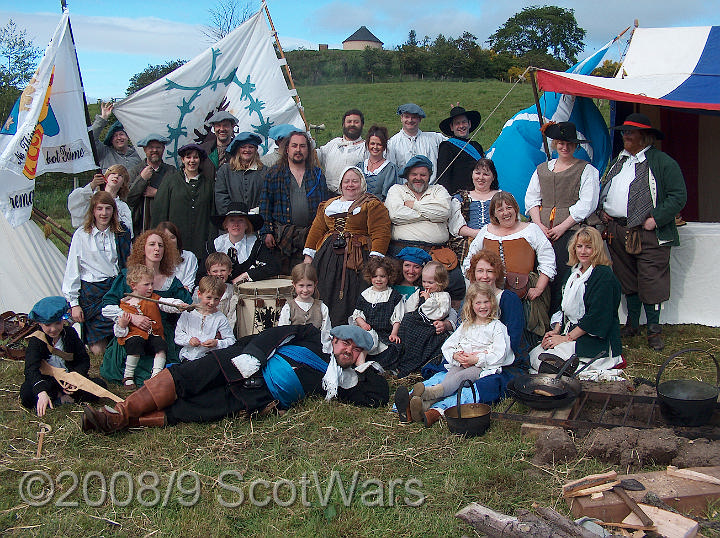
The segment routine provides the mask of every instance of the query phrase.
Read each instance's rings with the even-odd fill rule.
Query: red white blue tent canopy
[[[542,90],[572,95],[671,107],[720,111],[720,26],[701,27],[661,28],[636,28],[621,68],[616,78],[606,78],[543,70],[537,72],[538,84]]]

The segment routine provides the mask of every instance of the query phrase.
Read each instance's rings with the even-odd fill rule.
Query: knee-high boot
[[[97,409],[87,406],[85,408],[82,423],[83,432],[96,430],[105,433],[112,433],[128,427],[131,419],[138,419],[138,424],[140,418],[155,411],[161,410],[173,403],[177,398],[174,381],[169,371],[165,369],[153,378],[147,380],[140,389],[128,396],[125,401],[117,403],[114,409],[107,408]]]

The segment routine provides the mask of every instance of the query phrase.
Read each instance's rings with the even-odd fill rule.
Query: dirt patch
[[[681,438],[681,442],[680,451],[677,457],[673,460],[673,464],[680,468],[689,467],[714,466],[720,465],[720,441],[712,441],[705,439],[687,440]]]
[[[574,460],[577,456],[577,449],[573,440],[566,430],[559,428],[555,428],[539,435],[536,442],[536,452],[533,461],[539,464],[552,464],[565,461]]]

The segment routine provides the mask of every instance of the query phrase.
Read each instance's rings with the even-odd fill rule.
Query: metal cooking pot
[[[687,353],[700,353],[709,356],[715,364],[716,370],[716,383],[720,386],[720,365],[714,356],[709,351],[696,348],[682,350],[669,357],[660,368],[656,380],[656,388],[662,416],[669,423],[673,425],[695,427],[704,425],[710,420],[715,409],[720,390],[717,386],[693,379],[682,379],[660,382],[663,373],[668,364],[676,358]]]
[[[457,405],[447,409],[444,414],[449,430],[453,433],[470,437],[483,435],[490,426],[490,418],[491,408],[488,404],[477,403],[477,397],[474,385],[471,381],[465,380],[457,392]],[[467,386],[471,388],[473,395],[473,403],[467,404],[460,404],[462,389]]]

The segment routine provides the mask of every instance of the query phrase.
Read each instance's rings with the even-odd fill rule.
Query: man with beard
[[[281,159],[278,164],[268,170],[260,198],[260,213],[265,221],[257,237],[263,237],[267,248],[278,248],[284,274],[288,274],[293,266],[304,261],[303,250],[308,231],[316,214],[319,204],[328,198],[328,194],[325,177],[320,168],[315,165],[315,160],[311,153],[311,141],[307,133],[298,131],[287,136],[281,147]]]
[[[109,129],[102,144],[95,144],[96,154],[99,166],[104,170],[115,164],[123,165],[127,170],[131,170],[135,165],[142,161],[136,150],[130,146],[130,140],[121,123],[117,120]],[[113,103],[101,103],[101,114],[96,116],[91,128],[91,132],[94,139],[97,142],[100,133],[107,125],[114,106]]]
[[[438,156],[439,145],[446,139],[442,134],[434,132],[424,132],[419,129],[420,121],[427,116],[421,107],[413,103],[406,103],[397,108],[397,113],[401,119],[402,129],[389,139],[387,147],[387,158],[397,166],[398,170],[403,169],[412,157],[419,155],[424,156],[435,166]],[[434,171],[431,167],[430,183],[434,184],[436,180]]]
[[[204,141],[199,145],[205,150],[208,157],[203,163],[201,170],[206,177],[214,178],[218,168],[229,161],[230,155],[226,151],[235,136],[235,129],[238,124],[238,119],[230,113],[224,110],[216,112],[209,121],[212,127],[212,132],[208,134]]]
[[[168,173],[175,172],[176,168],[163,162],[165,147],[170,141],[166,136],[155,134],[150,134],[138,142],[138,146],[143,148],[146,156],[145,161],[138,164],[129,171],[130,177],[130,189],[127,199],[128,204],[132,212],[134,236],[137,236],[149,228],[152,218],[152,204],[158,189],[164,178]]]
[[[186,422],[209,422],[243,413],[250,414],[258,412],[263,416],[274,409],[285,410],[307,396],[324,393],[327,401],[336,396],[341,401],[360,406],[379,407],[389,402],[389,388],[380,367],[372,361],[366,362],[365,357],[373,342],[370,334],[356,326],[343,325],[333,329],[332,352],[329,357],[323,353],[319,329],[309,324],[271,328],[252,338],[244,347],[240,343],[225,349],[211,352],[199,359],[174,366],[147,380],[143,386],[113,408],[95,409],[86,406],[82,422],[83,431],[115,432],[130,426],[153,426],[158,427]]]
[[[342,121],[343,136],[335,138],[317,149],[318,160],[326,175],[328,189],[334,195],[340,192],[341,173],[349,166],[353,166],[358,162],[363,160],[365,145],[361,135],[364,123],[364,115],[359,109],[349,109],[344,115]]]
[[[400,176],[406,179],[405,185],[394,185],[389,189],[385,204],[388,210],[392,224],[391,241],[387,254],[394,255],[406,247],[418,247],[430,253],[433,248],[446,245],[451,236],[459,236],[467,227],[461,213],[459,203],[453,201],[445,187],[429,184],[433,169],[433,163],[424,155],[416,155],[408,161]],[[456,267],[449,271],[450,283],[447,289],[456,305],[464,298],[465,284],[456,259]]]

